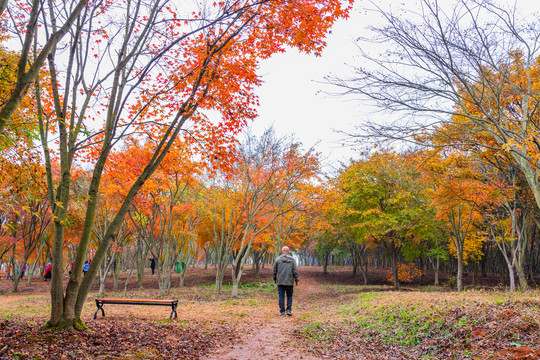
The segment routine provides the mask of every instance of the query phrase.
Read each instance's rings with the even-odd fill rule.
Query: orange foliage
[[[397,267],[398,273],[398,278],[400,282],[405,283],[411,283],[419,278],[423,275],[423,271],[415,266],[414,264],[408,263],[399,263]],[[390,269],[386,271],[386,276],[385,280],[392,283],[393,279],[392,270]]]
[[[481,254],[482,245],[485,239],[481,232],[483,225],[485,207],[495,207],[500,205],[505,201],[504,186],[494,181],[486,181],[480,171],[479,160],[471,155],[455,150],[449,150],[444,152],[426,153],[423,165],[423,181],[427,182],[433,207],[437,210],[436,217],[445,227],[450,237],[449,250],[456,256],[463,257],[464,264],[469,259],[478,259]]]

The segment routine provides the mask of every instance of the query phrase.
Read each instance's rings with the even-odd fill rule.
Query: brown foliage
[[[0,343],[4,345],[0,349],[0,359],[7,359],[11,358],[26,359],[42,358],[47,359],[90,359],[103,356],[110,358],[115,358],[131,354],[135,358],[172,359],[197,359],[210,348],[214,347],[221,337],[225,336],[234,329],[226,326],[218,327],[210,330],[203,329],[193,322],[187,327],[183,327],[181,323],[151,323],[147,321],[133,320],[126,322],[110,320],[102,322],[93,322],[89,323],[90,331],[73,333],[61,331],[50,332],[40,332],[37,324],[33,325],[15,320],[2,320],[0,324]]]

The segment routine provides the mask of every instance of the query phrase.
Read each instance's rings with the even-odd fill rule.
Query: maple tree
[[[480,230],[483,219],[484,207],[500,204],[503,198],[499,188],[493,183],[482,181],[482,177],[478,172],[478,164],[473,157],[458,151],[442,152],[438,151],[434,154],[426,155],[430,159],[425,161],[424,181],[428,182],[431,189],[431,196],[434,207],[437,211],[436,217],[442,224],[449,235],[450,245],[450,251],[458,260],[457,277],[457,290],[463,290],[463,265],[469,259],[475,259],[481,254],[482,244],[485,239]]]
[[[144,267],[148,263],[147,255],[151,255],[156,262],[157,278],[161,295],[171,287],[171,276],[173,267],[176,262],[185,262],[191,255],[194,233],[198,223],[198,216],[193,206],[193,190],[196,186],[195,177],[198,173],[199,164],[190,160],[190,152],[186,144],[177,140],[154,174],[139,192],[129,211],[131,232],[136,234],[137,242],[138,282],[141,287]],[[101,199],[109,202],[124,198],[129,185],[133,183],[140,172],[138,164],[146,162],[152,157],[152,150],[148,143],[142,144],[132,138],[120,152],[112,154],[104,173],[104,184]],[[109,266],[115,260],[109,256]],[[103,227],[103,234],[108,228]]]
[[[361,240],[374,243],[382,247],[391,261],[394,286],[399,289],[398,266],[397,257],[402,248],[413,245],[419,241],[415,235],[424,214],[419,204],[414,197],[414,183],[417,176],[412,167],[407,166],[407,154],[398,154],[391,150],[382,150],[369,155],[365,160],[356,161],[345,170],[343,187],[345,192],[345,199],[351,224]]]
[[[319,197],[310,208],[310,216],[312,223],[310,229],[308,229],[310,236],[315,239],[314,252],[322,258],[323,266],[323,273],[328,273],[328,262],[330,254],[338,245],[341,240],[342,232],[341,222],[344,216],[340,211],[341,199],[339,191],[330,184],[329,186],[322,186],[314,191]]]
[[[299,187],[315,175],[318,169],[317,156],[310,151],[303,153],[299,145],[284,138],[280,139],[276,137],[272,129],[268,129],[260,138],[248,133],[237,151],[237,159],[228,171],[222,173],[207,190],[208,202],[212,204],[212,209],[205,215],[210,220],[206,222],[205,231],[210,232],[218,263],[216,275],[216,294],[221,291],[222,281],[229,259],[232,254],[232,297],[238,297],[238,287],[242,274],[242,270],[253,247],[261,236],[267,236],[271,226],[280,218],[278,225],[283,227],[273,235],[284,236],[285,215],[294,211],[294,197]],[[274,249],[279,244],[273,243]]]
[[[354,210],[349,207],[347,200],[351,186],[350,182],[353,178],[348,175],[350,168],[344,166],[336,176],[328,181],[328,188],[324,197],[324,216],[329,223],[325,226],[330,226],[336,234],[339,245],[348,249],[350,253],[350,257],[352,261],[353,273],[355,277],[359,268],[364,279],[364,284],[368,284],[368,252],[369,242],[362,230],[357,227],[357,220],[353,214]]]
[[[499,206],[493,206],[486,209],[484,216],[488,235],[491,241],[495,242],[503,257],[508,269],[511,291],[515,291],[515,273],[518,277],[520,288],[524,290],[528,287],[524,267],[528,253],[529,233],[533,222],[536,206],[533,202],[530,188],[526,184],[524,177],[518,166],[508,154],[498,152],[496,156],[491,156],[490,151],[485,151],[482,155],[485,164],[483,172],[484,177],[498,186],[502,197]]]
[[[294,206],[295,195],[301,186],[311,180],[316,174],[319,168],[317,155],[310,150],[303,154],[299,144],[284,138],[280,139],[276,138],[272,129],[268,129],[259,139],[248,133],[239,150],[239,159],[233,176],[239,181],[237,191],[241,197],[240,207],[243,213],[241,240],[236,245],[233,250],[233,297],[238,297],[238,285],[242,274],[242,270],[255,239],[277,221],[278,230],[276,238],[276,251],[281,249],[281,236],[286,234],[284,216],[296,210]]]

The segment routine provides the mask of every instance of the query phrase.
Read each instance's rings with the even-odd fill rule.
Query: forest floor
[[[46,322],[50,310],[49,297],[49,283],[35,278],[28,287],[23,280],[18,293],[11,293],[12,281],[0,279],[0,359],[202,359],[206,360],[295,359],[540,359],[540,291],[536,289],[512,294],[497,286],[470,286],[462,293],[443,286],[414,285],[395,291],[383,281],[384,276],[374,271],[369,285],[361,285],[360,277],[352,277],[350,267],[331,267],[328,274],[322,274],[321,267],[300,267],[300,285],[294,289],[293,317],[280,317],[270,269],[262,269],[258,279],[250,268],[243,277],[238,300],[230,298],[230,286],[226,285],[221,296],[214,295],[214,269],[188,268],[183,288],[175,287],[179,280],[175,276],[170,294],[163,298],[179,299],[178,319],[169,321],[170,307],[105,305],[106,316],[93,319],[96,293],[91,293],[83,312],[83,320],[90,330],[82,332],[41,332],[40,327]],[[137,288],[136,279],[129,283],[126,298],[158,298],[157,279],[146,272],[142,289]],[[123,291],[112,291],[112,279],[108,279],[106,297],[123,297]],[[120,289],[124,287],[125,278],[121,278]],[[225,277],[225,285],[231,280]]]

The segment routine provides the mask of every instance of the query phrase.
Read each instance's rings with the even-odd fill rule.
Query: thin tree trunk
[[[397,266],[397,249],[393,241],[391,244],[391,262],[393,278],[394,285],[395,289],[399,290],[400,288],[399,276]]]
[[[36,265],[38,262],[41,256],[41,254],[45,244],[44,240],[40,245],[40,247],[38,251],[36,256],[36,260],[32,263],[28,274],[27,286],[30,286],[31,280],[33,276],[33,274],[35,270]]]
[[[232,291],[232,298],[238,298],[239,288],[239,284],[242,273],[241,267],[233,263],[232,270],[232,286],[233,284]]]
[[[456,278],[457,284],[457,290],[462,292],[463,288],[463,253],[461,248],[460,248],[458,249],[457,250],[457,280]]]
[[[132,276],[133,272],[133,266],[131,266],[130,269],[130,271],[126,280],[124,287],[124,294],[123,292],[124,298],[127,294],[127,291],[128,285]]]
[[[434,285],[439,285],[439,274],[440,260],[438,256],[437,256],[435,261],[434,268]]]

